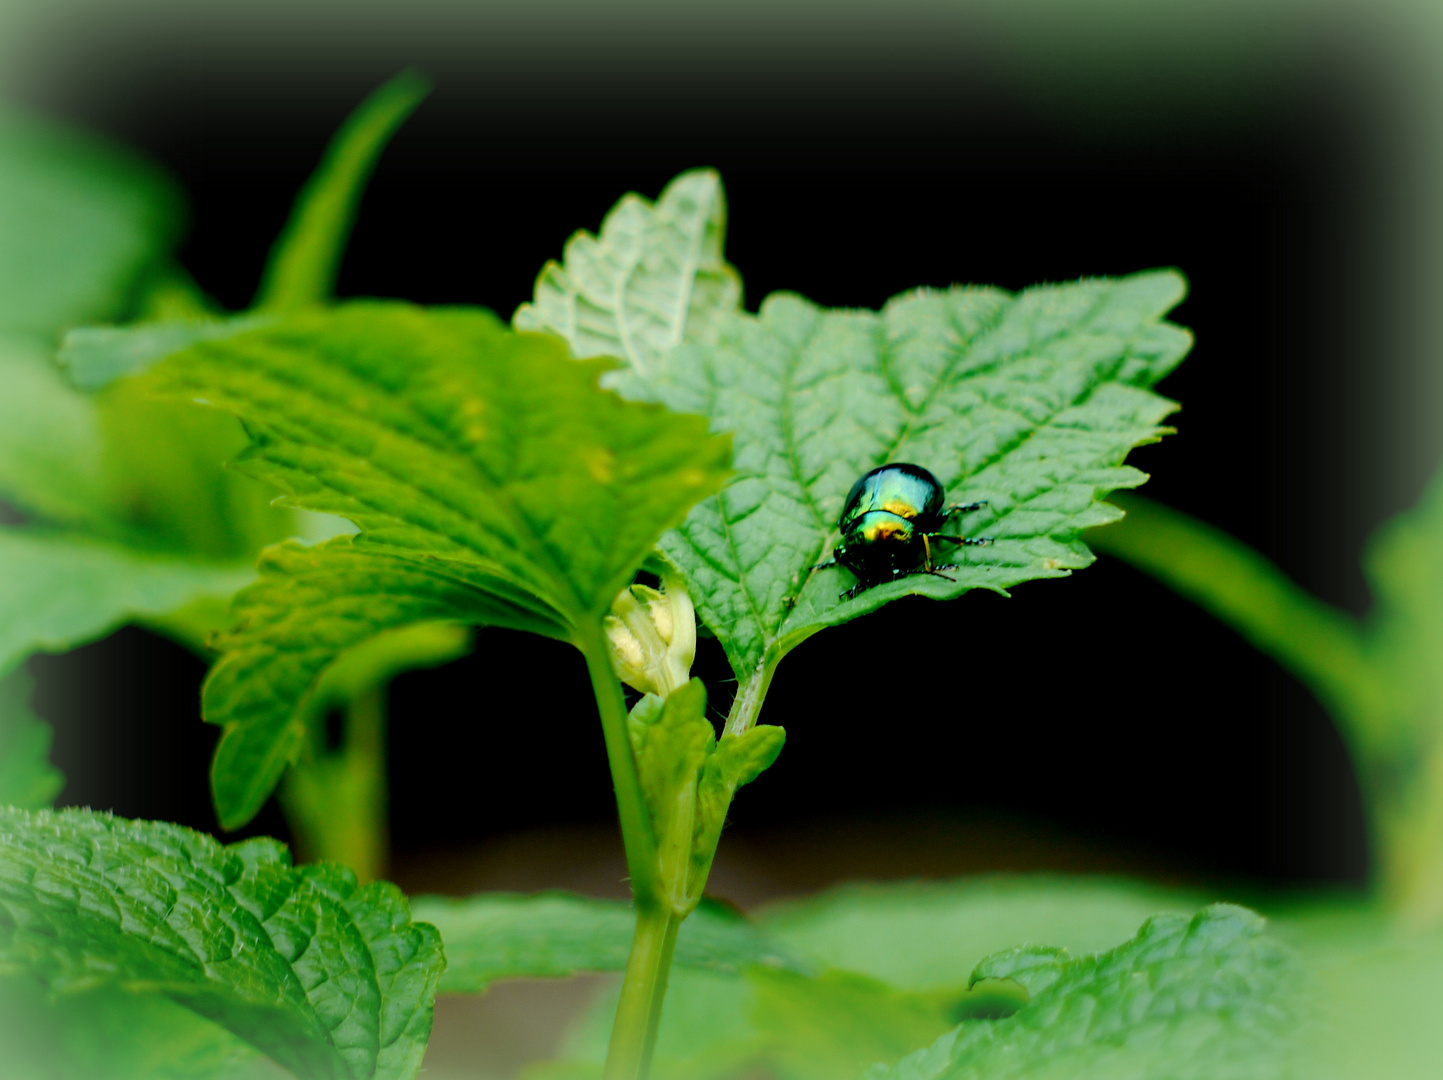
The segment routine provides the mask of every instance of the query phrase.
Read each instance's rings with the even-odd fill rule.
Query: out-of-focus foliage
[[[1128,515],[1124,523],[1089,533],[1089,542],[1150,574],[1221,619],[1303,681],[1331,711],[1351,751],[1370,810],[1384,895],[1412,926],[1438,926],[1443,919],[1443,661],[1443,478],[1441,474],[1413,509],[1381,527],[1370,544],[1365,564],[1375,597],[1375,607],[1365,622],[1306,593],[1266,558],[1238,540],[1180,512],[1134,496],[1122,500]]]
[[[634,908],[626,902],[590,898],[563,892],[531,894],[485,893],[464,899],[424,896],[412,899],[413,918],[434,924],[441,931],[448,966],[439,991],[448,994],[479,993],[501,978],[563,977],[582,972],[621,971],[625,968],[636,920]],[[680,929],[673,963],[679,968],[713,970],[735,974],[748,965],[808,971],[808,966],[787,953],[742,914],[716,902],[704,902]]]
[[[1192,898],[1124,882],[1039,877],[986,879],[929,885],[853,887],[758,912],[757,925],[777,946],[827,969],[820,977],[756,967],[738,976],[679,970],[667,1000],[653,1074],[659,1078],[735,1078],[761,1072],[791,1080],[856,1080],[870,1063],[895,1063],[912,1051],[922,1052],[898,1067],[898,1077],[961,1075],[987,1057],[985,1074],[1015,1068],[1003,1075],[1169,1075],[1175,1058],[1186,1075],[1269,1076],[1291,1055],[1309,1007],[1296,957],[1249,912],[1224,906],[1193,916],[1148,912],[1193,910]],[[603,997],[570,1035],[559,1060],[531,1071],[538,1078],[598,1076],[615,998]],[[930,1051],[925,1046],[963,1021]]]
[[[242,440],[234,421],[148,400],[143,388],[117,386],[91,397],[69,386],[51,358],[62,333],[78,324],[143,315],[148,299],[176,291],[170,252],[180,229],[180,198],[159,173],[133,158],[77,135],[7,115],[0,123],[0,395],[0,500],[20,521],[0,526],[0,673],[36,649],[61,650],[94,638],[127,620],[168,618],[167,627],[196,644],[215,617],[216,605],[249,576],[247,562],[257,548],[291,528],[290,516],[270,509],[260,489],[242,477],[223,472],[219,464]]]
[[[23,809],[40,809],[51,805],[64,785],[64,776],[48,761],[53,735],[49,726],[32,714],[29,707],[30,681],[22,671],[0,679],[0,806],[13,806]]]

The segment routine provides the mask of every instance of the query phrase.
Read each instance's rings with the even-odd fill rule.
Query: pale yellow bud
[[[668,573],[663,576],[664,591],[641,585],[633,585],[619,592],[604,623],[614,668],[621,680],[639,691],[664,697],[688,681],[695,654],[695,615],[691,599],[678,575]]]

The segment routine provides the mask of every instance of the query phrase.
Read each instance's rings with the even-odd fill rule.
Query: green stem
[[[576,644],[585,657],[600,715],[634,898],[639,912],[659,907],[662,902],[662,889],[657,862],[657,844],[643,794],[627,727],[627,712],[620,684],[615,676],[599,624],[580,631]]]
[[[740,685],[724,726],[723,734],[740,736],[753,727],[760,712],[768,689],[773,668],[763,659],[750,677]]]
[[[1312,690],[1338,721],[1345,737],[1357,749],[1364,750],[1376,740],[1386,709],[1386,692],[1369,657],[1362,626],[1356,619],[1307,593],[1262,554],[1224,532],[1190,516],[1137,496],[1116,494],[1110,497],[1128,513],[1124,521],[1087,532],[1087,545],[1132,564],[1230,626],[1255,648],[1270,656]]]
[[[636,928],[612,1032],[603,1080],[646,1080],[655,1046],[677,932],[684,917],[662,907],[638,908]]]
[[[353,868],[362,883],[383,878],[388,868],[388,782],[386,768],[386,686],[370,686],[347,703],[344,742],[339,752],[329,753],[319,746],[289,770],[281,790],[281,801],[293,833],[299,861],[335,861]]]

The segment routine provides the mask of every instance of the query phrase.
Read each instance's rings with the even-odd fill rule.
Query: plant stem
[[[605,1080],[646,1080],[657,1036],[677,932],[683,917],[663,906],[638,906],[636,928],[609,1046],[604,1075]]]
[[[750,677],[740,685],[724,726],[724,735],[740,736],[754,726],[769,687],[772,671],[764,658]]]
[[[362,884],[385,876],[388,868],[388,782],[386,768],[386,686],[367,687],[346,705],[344,743],[339,752],[327,753],[322,746],[288,770],[281,791],[281,801],[294,835],[299,861],[335,861],[353,868]]]
[[[576,644],[585,657],[600,715],[634,898],[639,911],[660,906],[662,893],[657,857],[657,846],[643,794],[627,727],[627,712],[620,685],[613,671],[598,622],[579,631]]]

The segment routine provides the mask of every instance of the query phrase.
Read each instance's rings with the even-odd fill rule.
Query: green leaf
[[[781,752],[786,736],[785,729],[774,725],[757,725],[739,735],[727,733],[716,743],[714,751],[707,757],[698,782],[696,821],[696,834],[693,844],[693,880],[706,881],[733,796],[739,788],[749,783],[773,764]]]
[[[96,404],[70,389],[52,364],[45,348],[33,342],[0,338],[0,383],[6,391],[0,395],[0,500],[21,512],[60,525],[88,527],[103,526],[114,514],[114,500],[102,462],[104,438]]]
[[[1197,908],[1196,898],[1130,882],[1095,878],[1033,875],[971,878],[950,882],[844,886],[812,898],[773,905],[757,913],[759,925],[787,949],[819,966],[860,972],[904,990],[948,990],[966,985],[969,973],[987,956],[1025,943],[1067,947],[1075,956],[1097,952],[1126,939],[1145,918],[1159,910],[1188,911]]]
[[[10,1080],[73,1080],[281,1080],[292,1076],[240,1038],[168,999],[108,987],[50,998],[36,981],[22,977],[0,977],[0,1075]]]
[[[99,638],[128,621],[166,615],[208,597],[227,597],[255,575],[251,565],[203,563],[76,535],[28,529],[0,528],[0,563],[6,570],[0,577],[0,674],[34,651],[62,651]]]
[[[486,574],[544,602],[570,621],[601,615],[654,544],[654,539],[726,475],[728,440],[706,436],[703,421],[623,401],[596,388],[603,362],[572,363],[551,339],[510,333],[482,309],[422,309],[403,304],[358,303],[306,314],[232,339],[203,343],[164,362],[155,372],[169,392],[202,400],[243,417],[254,442],[238,466],[287,492],[286,504],[349,518],[361,529],[360,546],[441,560],[462,577]]]
[[[1079,955],[1100,951],[1128,939],[1148,916],[1163,908],[1195,910],[1197,901],[1126,881],[1040,876],[966,879],[933,884],[851,885],[811,898],[769,906],[756,913],[756,926],[777,951],[793,959],[786,970],[836,970],[871,981],[875,993],[900,995],[876,1006],[879,1017],[893,1008],[933,1016],[942,1008],[953,1025],[959,1019],[1007,1016],[1027,1001],[1027,993],[1011,983],[985,978],[984,959],[1025,941],[1065,944]],[[653,1077],[682,1080],[747,1075],[746,1068],[775,1070],[781,1057],[796,1062],[807,1057],[787,1050],[790,1038],[802,1042],[825,1037],[815,1003],[827,997],[828,987],[775,979],[767,986],[773,995],[795,991],[799,999],[786,1012],[797,1024],[790,1035],[769,1023],[758,1001],[767,972],[740,977],[684,970],[673,973],[664,1010]],[[547,1077],[600,1075],[616,999],[603,996],[573,1030],[564,1052],[567,1063],[537,1073]],[[887,1043],[898,1054],[924,1045],[925,1037],[905,1047],[843,1010],[830,1032],[840,1047]],[[969,975],[979,976],[969,991]]]
[[[1438,1002],[1443,1001],[1443,933],[1409,931],[1374,904],[1314,905],[1280,912],[1274,924],[1277,935],[1298,952],[1304,964],[1319,1017],[1298,1042],[1294,1074],[1312,1080],[1366,1080],[1375,1076],[1396,1080],[1432,1080],[1443,1057],[1443,1025],[1438,1024]]]
[[[138,323],[133,325],[80,327],[66,333],[56,360],[75,387],[85,391],[97,390],[123,377],[144,372],[157,362],[198,342],[234,336],[266,324],[267,316],[247,314],[228,318],[190,318],[171,321]]]
[[[320,165],[299,194],[291,216],[272,250],[255,305],[262,309],[289,309],[319,303],[331,297],[346,242],[349,238],[361,196],[381,153],[396,131],[430,91],[430,83],[414,71],[405,71],[376,90],[350,115],[330,143]]]
[[[967,1023],[894,1067],[868,1074],[876,1080],[952,1080],[1067,1077],[1079,1080],[1095,1077],[1243,1078],[1281,1076],[1303,1015],[1300,974],[1293,953],[1263,931],[1264,920],[1242,908],[1216,904],[1191,918],[1168,914],[1148,920],[1134,939],[1103,954],[1075,959],[1013,1016],[989,1023]]]
[[[872,1063],[892,1064],[908,1052],[935,1039],[953,1025],[944,1000],[899,992],[877,981],[851,973],[832,971],[814,979],[788,972],[758,971],[749,974],[758,990],[752,1013],[763,1044],[768,1067],[782,1080],[852,1080]]]
[[[259,563],[260,580],[237,595],[234,606],[239,628],[214,643],[224,653],[203,686],[204,719],[225,728],[212,767],[213,794],[222,826],[235,829],[254,817],[302,746],[309,723],[353,679],[343,670],[329,689],[321,677],[351,650],[362,649],[385,632],[436,621],[507,626],[565,639],[568,631],[545,610],[523,596],[508,602],[500,585],[473,568],[403,557],[359,546],[343,536],[313,549],[292,542],[266,550]],[[376,659],[387,666],[399,658],[383,655]]]
[[[649,1074],[651,1080],[724,1080],[755,1074],[761,1045],[753,1018],[758,989],[750,979],[721,972],[681,968],[671,972],[654,1059]],[[599,997],[564,1037],[556,1061],[535,1064],[526,1069],[527,1080],[595,1080],[602,1076],[619,993],[619,985]]]
[[[580,230],[566,243],[562,263],[548,262],[537,279],[534,303],[520,305],[512,319],[517,330],[550,332],[566,339],[576,358],[611,356],[627,360],[628,370],[645,377],[655,373],[669,349],[683,342],[715,343],[723,315],[741,310],[742,285],[736,270],[722,258],[727,214],[720,178],[713,170],[699,169],[681,174],[668,185],[654,205],[635,194],[626,195],[607,215],[598,237]]]
[[[688,577],[700,616],[721,640],[743,687],[767,680],[781,656],[821,628],[860,616],[905,593],[950,599],[975,588],[1002,590],[1024,581],[1063,576],[1093,561],[1079,532],[1118,516],[1101,498],[1114,489],[1139,485],[1146,476],[1121,464],[1131,448],[1164,435],[1160,422],[1176,406],[1149,389],[1182,359],[1192,338],[1160,317],[1183,297],[1184,283],[1176,273],[1162,272],[1033,289],[1018,294],[973,287],[911,293],[891,301],[881,313],[825,311],[796,296],[778,294],[765,301],[758,317],[735,315],[723,320],[717,345],[675,347],[649,385],[657,398],[676,410],[710,415],[714,429],[733,432],[738,476],[719,496],[701,503],[661,547]],[[852,482],[874,465],[897,460],[917,462],[938,475],[953,502],[987,501],[988,506],[964,519],[966,533],[996,537],[991,547],[958,548],[953,581],[919,575],[866,590],[851,601],[838,598],[854,581],[842,568],[812,572],[837,539],[835,522]]]
[[[663,699],[651,694],[644,696],[631,711],[628,718],[628,729],[642,789],[650,811],[654,831],[658,837],[666,834],[680,800],[695,793],[704,766],[716,747],[715,729],[706,718],[706,690],[700,679],[691,679]]]
[[[433,996],[444,962],[436,928],[410,920],[405,899],[394,886],[379,883],[359,890],[349,870],[326,864],[294,870],[284,847],[265,839],[224,847],[208,837],[167,823],[133,822],[87,811],[44,812],[0,811],[0,973],[27,973],[55,996],[109,987],[164,995],[219,1024],[301,1076],[407,1078],[416,1074],[430,1029]]]
[[[704,421],[625,402],[595,385],[605,363],[574,364],[554,340],[509,332],[485,311],[367,303],[306,312],[231,339],[203,342],[161,364],[152,374],[169,392],[194,397],[241,416],[253,441],[237,467],[286,491],[287,505],[346,516],[362,530],[353,543],[275,553],[258,588],[238,603],[244,626],[220,646],[228,653],[206,683],[206,719],[227,727],[214,767],[218,810],[228,828],[253,816],[300,745],[307,693],[340,653],[385,630],[422,621],[504,625],[574,641],[577,626],[593,625],[652,550],[658,536],[726,476],[728,442],[706,434]]]
[[[496,980],[520,977],[562,977],[580,972],[623,971],[626,965],[635,924],[635,910],[626,902],[588,898],[564,892],[532,894],[485,893],[462,899],[429,896],[412,898],[413,916],[439,928],[449,962],[439,990],[447,994],[480,993]],[[678,968],[712,970],[733,973],[750,964],[805,970],[804,966],[781,951],[745,917],[721,904],[705,900],[682,925],[675,947],[674,963]]]
[[[969,989],[986,980],[1009,980],[1020,985],[1031,998],[1044,990],[1065,974],[1070,957],[1066,949],[1058,947],[1027,945],[992,955],[980,963],[969,979]]]
[[[48,761],[54,733],[49,726],[35,717],[29,707],[31,684],[27,675],[18,671],[0,680],[0,804],[26,809],[38,809],[50,806],[64,785],[64,775]]]
[[[26,336],[49,345],[60,330],[77,324],[116,318],[132,303],[139,278],[152,271],[178,238],[181,201],[170,183],[152,167],[127,154],[74,133],[10,113],[0,118],[0,333]]]

